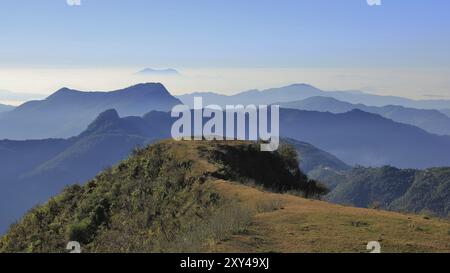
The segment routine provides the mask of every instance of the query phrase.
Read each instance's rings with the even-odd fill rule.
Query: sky
[[[85,90],[112,90],[142,81],[161,81],[175,94],[197,91],[215,91],[228,94],[255,88],[266,88],[294,83],[305,82],[329,90],[360,89],[377,94],[396,95],[414,98],[450,98],[450,15],[450,0],[381,0],[382,6],[369,6],[366,0],[129,0],[81,0],[81,6],[69,6],[65,0],[2,0],[0,4],[0,90],[25,93],[48,94],[63,86]],[[178,69],[183,76],[172,78],[141,78],[132,74],[146,67]]]

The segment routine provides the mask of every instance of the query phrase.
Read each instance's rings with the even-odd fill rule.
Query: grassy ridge
[[[445,221],[381,211],[343,207],[300,197],[318,197],[327,191],[319,183],[308,179],[298,168],[297,154],[288,146],[282,146],[276,153],[261,152],[257,143],[241,142],[181,142],[165,141],[135,151],[133,156],[110,169],[105,170],[83,186],[75,185],[67,188],[64,192],[29,212],[0,239],[0,252],[64,252],[67,242],[74,240],[80,242],[84,252],[307,252],[339,251],[352,252],[364,251],[364,244],[373,240],[381,241],[386,251],[429,251],[438,252],[450,249],[450,224]]]
[[[215,186],[223,196],[231,196],[240,200],[242,206],[252,206],[263,201],[269,204],[273,204],[273,209],[255,214],[252,222],[245,232],[234,235],[214,247],[211,251],[222,252],[307,252],[350,252],[365,253],[368,241],[380,241],[382,252],[450,252],[450,222],[445,220],[418,215],[397,213],[379,210],[358,208],[336,205],[321,201],[301,198],[297,196],[267,192],[239,184],[222,181],[217,181]]]
[[[174,159],[176,155],[171,152],[172,147],[164,144],[149,147],[148,149],[136,151],[134,156],[112,169],[106,170],[83,186],[74,185],[68,188],[61,194],[52,199],[46,204],[32,210],[1,239],[0,248],[2,252],[59,252],[64,251],[66,243],[71,240],[80,241],[85,251],[100,252],[116,251],[123,252],[162,251],[165,245],[178,236],[178,233],[189,229],[196,221],[212,213],[220,199],[205,183],[205,179],[192,169],[193,161],[188,157]]]
[[[295,154],[289,147],[275,153],[262,153],[256,143],[240,142],[229,143],[209,142],[179,142],[165,141],[141,150],[136,150],[132,156],[115,167],[104,171],[83,186],[76,185],[69,187],[61,194],[51,199],[47,203],[32,210],[18,223],[12,226],[9,231],[0,241],[0,252],[60,252],[65,250],[65,245],[72,240],[80,242],[83,246],[84,251],[97,252],[160,252],[201,251],[209,243],[219,241],[228,234],[241,230],[250,220],[255,209],[239,206],[232,200],[223,197],[215,190],[211,188],[210,180],[214,180],[216,176],[227,177],[243,181],[258,181],[261,176],[275,179],[278,172],[286,183],[279,178],[275,180],[264,180],[262,186],[279,191],[292,190],[300,192],[304,189],[313,194],[317,194],[314,181],[309,181],[298,169]],[[256,172],[247,170],[251,167],[256,169],[258,164],[275,167]],[[240,156],[246,156],[246,168],[236,168]]]

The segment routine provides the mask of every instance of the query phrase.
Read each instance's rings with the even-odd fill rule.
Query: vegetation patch
[[[297,190],[307,196],[316,196],[322,192],[315,181],[310,181],[299,169],[295,151],[286,147],[275,153],[264,153],[259,151],[259,145],[247,142],[180,142],[166,141],[141,149],[136,149],[131,157],[112,168],[106,169],[84,185],[74,185],[67,188],[59,195],[51,199],[45,204],[32,209],[0,239],[0,252],[64,252],[68,241],[77,241],[81,243],[84,252],[191,252],[202,251],[234,234],[243,233],[256,213],[271,212],[281,209],[282,205],[280,201],[261,202],[252,206],[244,206],[232,197],[223,197],[210,182],[220,176],[232,181],[252,180],[261,187],[278,191]]]
[[[320,183],[314,180],[310,180],[298,167],[299,163],[298,155],[295,149],[291,145],[284,144],[275,152],[270,153],[266,152],[261,152],[259,145],[250,143],[243,145],[235,145],[217,144],[215,149],[208,155],[213,162],[219,163],[219,169],[214,175],[218,178],[239,181],[243,183],[261,186],[266,189],[277,192],[282,192],[295,191],[307,198],[319,197],[327,193],[328,189]]]

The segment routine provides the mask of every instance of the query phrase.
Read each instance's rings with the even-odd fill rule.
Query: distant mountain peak
[[[95,91],[97,92],[87,91],[81,91],[68,88],[64,87],[60,89],[48,97],[47,99],[53,100],[56,99],[63,99],[69,96],[81,94],[87,95],[90,93],[99,93],[105,95],[117,93],[126,93],[136,95],[136,94],[143,95],[149,94],[156,95],[156,94],[164,96],[171,96],[170,92],[168,91],[162,83],[156,82],[150,82],[146,83],[141,83],[130,86],[119,90],[107,92],[103,92]]]
[[[58,90],[48,97],[48,98],[52,98],[59,97],[76,93],[81,92],[76,90],[75,90],[65,87],[62,88]]]
[[[114,109],[109,109],[105,111],[101,113],[100,113],[96,119],[96,121],[100,121],[99,122],[106,120],[110,121],[111,120],[116,120],[120,119],[118,112]]]
[[[387,120],[391,122],[393,122],[392,120],[384,118],[380,114],[367,112],[357,108],[355,108],[345,113],[342,114],[347,115],[350,117],[358,118],[358,119],[377,120]]]
[[[151,111],[159,111],[168,112],[176,105],[183,104],[180,100],[172,96],[169,92],[161,83],[149,82],[136,85],[118,90],[108,91],[80,91],[71,89],[66,87],[60,89],[45,99],[26,103],[16,108],[12,111],[5,112],[1,112],[0,127],[0,139],[31,139],[54,138],[65,138],[77,135],[85,129],[91,122],[97,118],[99,114],[109,109],[115,109],[120,116],[141,116]],[[117,118],[116,112],[106,112],[99,121],[110,120]]]
[[[176,70],[172,68],[162,69],[161,69],[146,68],[142,70],[137,72],[136,74],[141,75],[151,75],[168,76],[176,76],[181,74]]]
[[[118,92],[129,93],[138,93],[143,95],[148,94],[157,95],[155,94],[166,96],[171,96],[170,92],[168,91],[162,83],[150,82],[146,83],[140,83],[126,88],[121,90],[116,91]]]
[[[314,86],[309,84],[303,83],[294,83],[296,84],[292,84],[288,86],[288,87],[305,88],[318,89]]]
[[[68,93],[79,92],[79,91],[66,87],[64,87],[60,89],[55,92],[55,94],[58,93]]]
[[[259,89],[252,89],[239,93],[242,94],[247,94],[245,95],[253,94],[257,94],[261,92]]]
[[[118,112],[114,109],[109,109],[99,114],[95,120],[91,123],[89,125],[86,131],[83,132],[80,136],[92,134],[94,132],[99,132],[103,130],[105,130],[105,128],[110,128],[115,125],[120,121],[120,118]]]
[[[145,83],[139,83],[126,88],[124,89],[128,89],[145,88],[160,88],[166,90],[165,86],[162,83],[158,82],[147,82]]]
[[[375,115],[371,113],[369,113],[367,112],[357,108],[351,110],[347,113],[349,113],[357,115]]]

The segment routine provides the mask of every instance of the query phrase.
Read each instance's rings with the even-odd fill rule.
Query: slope
[[[317,196],[323,193],[315,182],[307,179],[298,169],[296,159],[288,146],[275,153],[260,152],[257,144],[245,142],[181,142],[165,141],[135,152],[133,156],[114,167],[101,173],[83,186],[72,186],[43,205],[32,210],[0,239],[0,252],[64,252],[68,240],[79,240],[84,252],[266,252],[364,252],[367,241],[380,240],[384,252],[438,252],[449,251],[449,236],[450,224],[446,221],[381,211],[343,207],[303,198],[298,196]],[[285,194],[286,190],[298,195]],[[246,164],[241,165],[243,156]]]
[[[450,224],[447,220],[432,219],[418,215],[404,214],[371,209],[362,209],[337,205],[315,200],[305,199],[291,195],[270,193],[246,186],[222,181],[217,181],[216,186],[223,195],[238,198],[242,206],[251,206],[257,204],[271,204],[273,209],[254,214],[252,223],[243,232],[229,236],[226,240],[214,245],[210,249],[215,252],[240,252],[244,253],[251,252],[313,253],[336,252],[365,253],[369,241],[380,241],[382,252],[405,252],[409,253],[426,252],[450,252]]]
[[[299,155],[300,160],[299,164],[302,171],[309,174],[315,170],[325,168],[337,171],[343,171],[351,169],[351,167],[333,155],[317,148],[311,144],[288,138],[283,140],[283,142],[293,146]]]
[[[400,211],[423,212],[435,214],[442,217],[446,217],[450,215],[450,168],[435,168],[423,170],[407,169],[400,169],[386,166],[381,168],[367,168],[359,167],[344,173],[342,179],[341,175],[334,178],[331,176],[326,179],[330,181],[337,179],[342,182],[326,197],[328,201],[344,204],[351,204],[360,207],[366,207],[373,206]]]
[[[127,251],[158,251],[162,245],[168,247],[176,242],[180,231],[186,232],[200,223],[203,218],[210,216],[222,206],[230,203],[223,200],[211,189],[208,180],[218,177],[231,178],[248,183],[252,182],[262,187],[276,191],[298,191],[307,196],[319,195],[325,190],[301,173],[294,153],[287,147],[279,152],[271,153],[260,152],[258,144],[243,142],[181,142],[165,141],[142,150],[136,151],[133,156],[111,169],[106,170],[82,187],[77,185],[67,188],[64,193],[50,200],[46,205],[38,207],[30,212],[3,237],[0,244],[0,251],[28,251],[47,252],[62,251],[61,247],[69,240],[76,240],[85,244],[87,248],[93,251]],[[246,157],[245,164],[239,164],[242,157]],[[121,243],[121,238],[129,240]]]
[[[99,115],[88,127],[84,132],[77,136],[69,139],[57,139],[18,141],[0,141],[0,172],[2,173],[0,197],[0,233],[5,231],[8,225],[33,206],[46,200],[51,196],[61,191],[65,186],[91,179],[95,174],[127,157],[137,147],[142,147],[157,140],[170,138],[170,129],[172,122],[167,113],[157,112],[151,112],[141,117],[128,117],[120,118],[116,110],[107,110]],[[311,145],[293,140],[288,141],[294,144],[301,157],[301,168],[306,170],[322,166],[343,166],[342,162],[325,152],[318,149]]]

